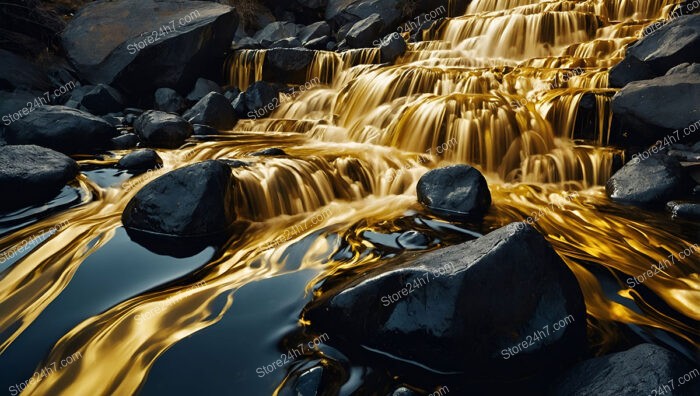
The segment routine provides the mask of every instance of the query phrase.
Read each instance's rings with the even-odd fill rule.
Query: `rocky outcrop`
[[[141,115],[134,123],[134,129],[142,141],[153,147],[174,148],[180,147],[193,131],[192,125],[179,116],[169,113],[153,110],[149,110]]]
[[[63,106],[43,106],[35,108],[18,120],[7,126],[6,139],[9,144],[33,144],[53,149],[67,154],[93,152],[101,149],[108,148],[111,138],[115,137],[117,133],[116,129],[102,118],[92,115],[83,111]]]
[[[56,196],[66,183],[74,179],[79,173],[78,164],[72,159],[63,154],[57,152],[50,149],[33,145],[11,145],[9,146],[0,146],[0,188],[4,193],[0,195],[0,211],[6,211],[33,204],[41,204]]]
[[[364,349],[392,359],[392,365],[414,363],[419,366],[443,373],[457,373],[466,381],[477,381],[521,378],[539,372],[554,373],[579,357],[585,345],[586,317],[582,293],[573,274],[544,238],[532,227],[524,223],[513,223],[478,239],[425,254],[396,265],[385,264],[352,279],[332,278],[324,281],[319,297],[306,307],[302,318],[310,321],[314,331],[327,331],[330,339],[348,352]],[[494,294],[493,290],[505,291]]]
[[[689,179],[677,159],[663,154],[655,154],[648,157],[638,157],[626,164],[609,179],[606,185],[607,195],[612,199],[622,203],[646,205],[663,203],[675,198],[681,197],[689,192],[690,186]]]
[[[82,8],[72,20],[62,35],[63,45],[70,61],[76,67],[83,79],[93,84],[104,83],[131,94],[151,93],[159,87],[172,87],[183,93],[192,86],[198,76],[219,75],[225,50],[230,46],[238,21],[233,8],[213,2],[199,2],[179,0],[123,0],[116,2],[101,1],[92,3]]]
[[[491,197],[486,180],[479,171],[469,165],[456,165],[433,170],[428,172],[419,179],[417,186],[418,201],[428,208],[431,212],[439,216],[459,221],[479,220],[488,210],[491,204]]]
[[[217,161],[206,161],[169,172],[146,185],[133,197],[122,214],[122,222],[126,228],[137,231],[175,236],[197,237],[225,232],[236,218],[234,207],[232,188],[233,182],[231,171],[227,165]]]
[[[584,361],[572,368],[559,378],[549,395],[556,396],[585,395],[605,395],[628,396],[665,394],[677,396],[688,396],[700,394],[700,383],[697,379],[699,372],[684,357],[654,344],[642,344],[625,351]],[[687,383],[680,384],[678,379],[686,376]]]

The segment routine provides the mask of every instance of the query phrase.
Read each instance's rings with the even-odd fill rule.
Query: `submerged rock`
[[[468,165],[455,165],[429,171],[420,178],[417,185],[418,201],[424,205],[433,213],[439,216],[460,221],[478,220],[487,212],[491,204],[491,197],[486,180],[478,170]]]
[[[218,161],[211,160],[181,168],[168,173],[156,179],[145,186],[133,197],[122,214],[122,221],[125,227],[138,231],[176,236],[187,236],[194,237],[222,233],[228,229],[236,218],[232,190],[233,180],[230,167]]]
[[[191,108],[183,114],[184,118],[193,124],[200,124],[207,125],[218,130],[229,130],[233,128],[238,120],[232,104],[228,101],[224,95],[215,92],[211,92],[204,97]]]
[[[475,240],[430,252],[395,266],[386,265],[364,272],[358,279],[326,279],[318,298],[306,307],[303,316],[316,331],[327,331],[331,340],[338,340],[351,351],[367,350],[400,361],[444,373],[457,373],[467,381],[523,378],[539,372],[553,373],[577,359],[586,345],[586,312],[582,294],[574,275],[545,239],[532,227],[524,223],[513,223]]]
[[[661,154],[645,158],[639,157],[627,163],[610,178],[606,185],[606,194],[615,201],[632,204],[654,204],[661,203],[688,193],[690,186],[685,170],[681,166],[677,159]]]
[[[677,396],[688,396],[700,394],[700,381],[696,381],[699,374],[696,367],[693,371],[693,366],[681,356],[657,345],[651,344],[642,344],[626,351],[587,360],[573,367],[558,379],[550,394],[554,396],[587,395],[626,396],[665,394]],[[688,375],[694,371],[694,379],[684,384],[679,384],[679,378]],[[673,381],[674,387],[669,386]]]
[[[159,111],[149,110],[138,117],[134,124],[134,130],[145,143],[154,147],[171,148],[176,148],[181,146],[188,137],[190,137],[193,131],[192,125],[179,116],[169,113]]]
[[[50,149],[33,145],[12,145],[8,146],[0,146],[0,190],[4,192],[0,196],[0,211],[5,211],[32,204],[38,204],[46,202],[58,194],[63,186],[77,176],[79,172],[78,164],[72,159],[63,154],[57,152]]]
[[[126,155],[119,160],[117,166],[120,168],[138,172],[144,171],[161,167],[163,162],[159,155],[154,150],[148,149],[140,149],[142,150],[137,150]]]
[[[80,9],[62,34],[62,42],[70,61],[77,69],[83,78],[93,84],[104,83],[131,94],[144,93],[151,94],[158,87],[171,87],[183,92],[191,87],[199,75],[219,75],[223,61],[223,53],[229,48],[238,24],[237,16],[233,8],[213,2],[198,2],[175,0],[123,0],[117,2],[107,1],[93,2]]]
[[[32,144],[50,148],[54,150],[69,154],[84,152],[91,152],[109,147],[111,139],[117,135],[117,129],[101,118],[80,110],[62,106],[42,106],[35,109],[16,121],[7,126],[6,139],[9,144]]]

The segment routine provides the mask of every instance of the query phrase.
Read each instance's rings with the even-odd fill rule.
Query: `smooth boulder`
[[[159,155],[154,150],[148,149],[140,149],[132,152],[124,156],[118,161],[117,166],[122,169],[126,169],[130,171],[139,172],[143,172],[150,169],[154,169],[162,166],[163,162]]]
[[[219,93],[211,92],[196,103],[193,107],[183,114],[183,117],[192,124],[200,124],[207,125],[218,130],[229,130],[233,128],[238,120],[233,106],[225,96]]]
[[[639,157],[627,163],[610,178],[606,185],[606,193],[612,200],[623,203],[641,205],[651,205],[665,202],[688,193],[690,186],[686,173],[676,158],[662,154],[645,157]]]
[[[6,139],[9,144],[32,144],[45,147],[68,154],[97,151],[108,147],[112,138],[117,135],[117,129],[101,118],[80,110],[64,106],[42,106],[35,109],[16,121],[7,126],[6,133]]]
[[[153,110],[149,110],[138,117],[134,123],[134,129],[140,139],[150,146],[166,148],[177,148],[181,146],[187,138],[191,136],[193,131],[192,125],[177,115]]]
[[[488,210],[491,204],[491,197],[485,177],[476,169],[468,165],[455,165],[429,171],[420,178],[417,185],[417,191],[418,201],[425,206],[431,212],[438,216],[459,221],[479,220]]]
[[[575,366],[569,370],[556,381],[549,395],[556,396],[585,395],[619,396],[657,395],[692,396],[700,395],[700,385],[698,369],[693,367],[684,357],[654,344],[641,344],[626,351],[587,360]],[[679,378],[684,378],[687,382],[683,384],[679,384]]]
[[[0,211],[5,211],[32,204],[43,203],[54,197],[67,183],[75,178],[79,172],[78,164],[72,159],[65,155],[47,148],[31,145],[12,145],[8,146],[0,146],[0,188],[4,193],[0,195]]]
[[[586,344],[586,312],[582,293],[574,275],[541,234],[525,223],[513,223],[475,240],[415,256],[397,265],[388,263],[347,279],[338,277],[325,280],[316,298],[304,309],[303,320],[309,320],[314,331],[328,332],[330,340],[346,352],[365,350],[394,359],[393,364],[409,361],[434,371],[457,374],[466,381],[516,379],[542,372],[553,373],[579,357]],[[548,328],[550,333],[524,348],[522,344]],[[555,323],[561,326],[555,332]]]
[[[198,237],[225,232],[236,218],[234,206],[232,186],[234,181],[229,167],[221,162],[210,160],[181,168],[170,172],[154,180],[142,188],[129,202],[122,215],[122,223],[130,230],[173,236]]]
[[[238,24],[238,17],[232,7],[212,2],[176,0],[123,0],[93,2],[80,9],[62,34],[62,42],[69,60],[76,68],[83,79],[93,84],[104,83],[130,94],[150,94],[159,87],[171,87],[183,92],[190,88],[198,76],[219,75],[223,62],[223,54],[229,48]]]

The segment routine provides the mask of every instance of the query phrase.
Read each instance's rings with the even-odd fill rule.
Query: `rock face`
[[[63,106],[44,106],[36,108],[25,116],[7,126],[6,139],[9,144],[34,144],[69,154],[84,152],[89,152],[108,147],[111,138],[117,135],[117,129],[101,118],[79,110]]]
[[[385,265],[348,280],[326,279],[320,297],[307,306],[304,314],[316,331],[328,331],[331,340],[339,340],[350,349],[365,349],[398,359],[406,359],[440,372],[459,373],[466,380],[496,380],[502,378],[515,379],[548,370],[555,371],[576,359],[585,345],[586,318],[583,297],[575,277],[545,239],[532,227],[524,223],[513,223],[475,240],[430,252],[396,266]]]
[[[62,35],[63,44],[69,59],[84,79],[94,84],[105,83],[131,94],[151,93],[158,87],[168,86],[183,92],[190,88],[199,75],[219,75],[224,51],[230,46],[238,21],[233,8],[212,2],[175,0],[158,1],[154,0],[124,0],[116,2],[102,1],[89,4],[80,10],[72,20]]]
[[[134,130],[143,141],[147,144],[155,147],[172,148],[176,148],[182,145],[187,138],[192,135],[193,130],[192,125],[180,117],[176,115],[159,111],[149,110],[141,115],[134,123]]]
[[[683,357],[653,344],[641,344],[629,350],[585,361],[575,366],[558,379],[550,395],[557,396],[582,395],[621,396],[628,396],[664,394],[679,396],[688,396],[700,394],[700,383],[697,379],[698,373],[696,367],[694,378],[684,384],[679,384],[679,378],[692,372],[694,368]],[[671,381],[675,386],[671,389]],[[662,387],[667,386],[668,390]]]
[[[234,109],[230,102],[221,94],[215,92],[211,92],[194,105],[192,108],[183,114],[183,117],[193,124],[200,124],[207,125],[219,130],[230,130],[235,126],[237,119]]]
[[[206,161],[169,172],[146,185],[133,197],[122,214],[122,221],[125,227],[139,231],[176,236],[188,236],[195,237],[224,232],[236,218],[233,199],[231,170],[228,166],[217,161]]]
[[[675,18],[670,22],[664,25],[649,25],[645,30],[646,36],[628,48],[624,60],[611,69],[609,81],[612,87],[622,87],[633,81],[645,80],[664,75],[670,69],[679,64],[687,62],[700,62],[700,15],[688,15]]]
[[[143,149],[141,150],[137,150],[126,155],[120,159],[117,165],[120,168],[138,172],[145,171],[149,169],[153,169],[161,166],[163,162],[159,155],[154,150],[148,149]]]
[[[675,158],[662,154],[660,155],[653,155],[647,158],[638,158],[626,164],[609,179],[606,185],[607,195],[613,200],[624,203],[644,205],[662,203],[685,194],[690,190],[690,184],[684,170]]]
[[[648,145],[670,134],[676,130],[681,130],[680,135],[673,138],[686,138],[683,130],[689,127],[700,119],[700,108],[697,104],[700,99],[700,74],[688,72],[694,70],[689,67],[674,70],[671,74],[653,79],[633,82],[627,85],[614,96],[612,103],[613,118],[616,125],[612,139],[616,143],[628,146],[635,144],[640,145]],[[687,139],[691,141],[700,139],[700,134],[689,134]]]
[[[428,172],[419,179],[417,187],[418,201],[424,205],[433,213],[439,216],[460,221],[477,220],[483,216],[491,205],[491,197],[486,180],[479,171],[469,165],[456,165],[433,170]]]
[[[43,203],[54,197],[66,183],[75,178],[79,172],[78,164],[67,156],[49,149],[33,145],[15,145],[13,146],[0,146],[0,188],[4,193],[0,195],[0,211],[9,210],[35,203]]]

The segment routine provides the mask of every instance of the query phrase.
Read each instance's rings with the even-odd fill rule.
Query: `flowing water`
[[[625,154],[608,145],[611,89],[607,84],[607,69],[622,59],[625,47],[637,38],[644,26],[671,13],[674,0],[583,1],[477,0],[461,15],[425,33],[395,65],[380,65],[377,49],[317,54],[307,77],[316,84],[275,110],[268,119],[241,120],[232,131],[195,141],[176,151],[161,150],[164,168],[138,177],[113,169],[122,152],[106,157],[81,157],[83,175],[51,205],[10,214],[0,219],[0,245],[6,254],[0,266],[0,385],[12,388],[40,372],[22,394],[43,395],[213,394],[269,395],[276,391],[291,369],[325,355],[343,363],[349,378],[340,393],[368,394],[377,373],[332,352],[314,352],[261,378],[255,369],[275,361],[300,339],[314,338],[298,315],[320,280],[338,273],[375,267],[408,251],[425,250],[465,241],[514,221],[530,220],[545,235],[576,275],[584,292],[589,316],[589,336],[594,354],[624,348],[630,340],[648,340],[696,357],[700,334],[700,253],[681,258],[681,252],[700,241],[700,226],[657,213],[610,203],[602,186]],[[249,166],[234,168],[239,232],[224,243],[178,258],[155,253],[132,241],[120,223],[120,214],[135,192],[157,175],[198,161],[220,158],[244,160]],[[428,215],[415,201],[415,184],[428,169],[452,163],[473,163],[487,176],[494,203],[483,224],[452,225]],[[265,51],[240,51],[229,60],[225,73],[231,83],[242,88],[261,77]],[[671,254],[675,263],[631,289],[626,278],[641,275]],[[256,157],[249,154],[269,146],[285,149],[287,157]],[[587,97],[594,104],[584,118],[577,109]],[[44,375],[48,366],[60,368]]]

